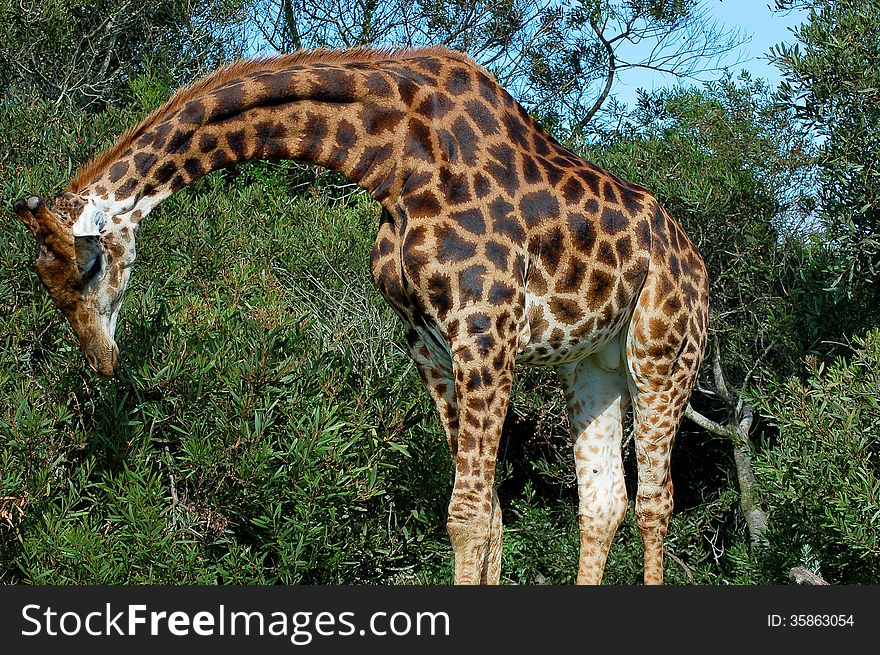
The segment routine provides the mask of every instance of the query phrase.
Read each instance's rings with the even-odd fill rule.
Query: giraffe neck
[[[137,225],[157,204],[176,191],[213,170],[248,160],[289,159],[315,164],[341,173],[382,201],[400,191],[399,181],[406,177],[396,164],[402,157],[404,139],[397,133],[405,129],[408,104],[394,75],[380,66],[381,62],[329,63],[320,62],[279,68],[254,69],[212,86],[203,82],[203,86],[177,95],[80,172],[68,188],[87,202],[78,222],[77,232],[86,233]]]

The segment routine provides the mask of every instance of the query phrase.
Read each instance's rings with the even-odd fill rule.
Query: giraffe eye
[[[82,278],[83,283],[89,283],[102,271],[103,257],[100,255],[96,257],[88,267]]]
[[[80,282],[86,284],[93,280],[95,276],[99,274],[103,267],[104,253],[99,237],[95,235],[75,236],[75,245],[76,265],[78,270]]]

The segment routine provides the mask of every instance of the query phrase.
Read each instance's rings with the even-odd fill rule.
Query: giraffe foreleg
[[[500,584],[501,566],[503,542],[503,530],[502,513],[496,487],[493,485],[491,504],[491,514],[489,540],[486,559],[481,576],[481,584],[494,585]]]
[[[439,361],[432,357],[425,343],[414,329],[409,329],[406,334],[410,354],[430,395],[441,418],[453,462],[457,461],[459,430],[459,416],[455,385],[451,369],[452,365],[451,360]],[[496,584],[500,581],[503,532],[502,513],[496,490],[492,487],[491,512],[488,543],[485,560],[480,574],[480,583],[485,584]]]
[[[574,446],[575,463],[578,481],[580,544],[577,584],[601,584],[606,560],[614,535],[625,515],[627,507],[627,498],[621,454],[622,420],[628,406],[629,398],[625,370],[620,364],[615,370],[605,370],[594,355],[579,362],[560,366],[558,371],[566,393],[569,420]]]

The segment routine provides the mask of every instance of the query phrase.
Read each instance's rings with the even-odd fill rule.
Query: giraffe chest
[[[452,369],[451,353],[448,341],[435,321],[427,320],[417,303],[413,301],[411,283],[406,280],[402,260],[401,250],[398,246],[400,240],[392,225],[388,223],[382,225],[371,255],[370,265],[374,280],[380,293],[402,320],[407,331],[414,333],[427,351],[424,355],[450,377]]]

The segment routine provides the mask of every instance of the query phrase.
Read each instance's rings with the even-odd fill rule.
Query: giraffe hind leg
[[[629,403],[627,377],[620,357],[618,341],[611,346],[618,350],[615,358],[604,357],[604,353],[592,355],[576,363],[560,366],[558,372],[566,393],[569,421],[572,435],[578,484],[580,544],[577,584],[600,584],[603,576],[606,559],[615,533],[627,511],[627,498],[621,454],[622,420]]]
[[[644,584],[663,584],[663,548],[673,507],[673,487],[670,462],[673,443],[698,373],[705,344],[706,304],[682,319],[657,321],[657,313],[643,307],[642,303],[647,296],[644,291],[632,319],[627,346],[627,366],[634,413],[634,437],[638,474],[636,505],[637,522],[644,549]],[[662,323],[664,331],[657,329]]]
[[[671,449],[678,423],[675,410],[669,406],[669,390],[638,392],[633,401],[634,409],[634,436],[638,473],[638,486],[636,500],[636,516],[644,550],[644,584],[663,584],[663,547],[673,507],[673,486],[670,473],[670,459]]]

